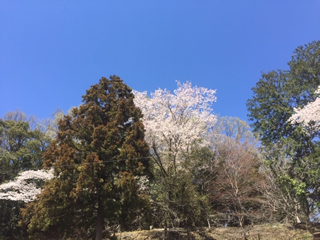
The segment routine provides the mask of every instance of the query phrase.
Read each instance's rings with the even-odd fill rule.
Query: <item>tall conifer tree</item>
[[[134,96],[131,89],[117,76],[111,76],[110,80],[103,77],[98,84],[91,86],[83,97],[83,104],[72,110],[72,115],[64,117],[58,124],[59,132],[44,155],[46,167],[54,169],[55,178],[47,182],[38,201],[30,204],[23,211],[23,224],[27,225],[29,233],[45,234],[49,238],[48,232],[55,234],[74,237],[82,231],[81,235],[95,232],[95,239],[102,239],[102,233],[106,224],[116,222],[124,227],[134,219],[136,209],[148,199],[143,197],[137,185],[137,176],[149,175],[149,148],[144,139],[144,127],[141,121],[142,115],[140,109],[135,106],[133,100]]]

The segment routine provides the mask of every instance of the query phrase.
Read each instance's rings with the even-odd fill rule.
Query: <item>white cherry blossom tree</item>
[[[0,185],[0,199],[5,199],[15,201],[19,201],[30,202],[35,200],[36,196],[41,193],[41,188],[36,184],[40,181],[44,181],[53,178],[52,170],[48,171],[40,170],[35,171],[30,169],[29,171],[25,171],[19,174],[19,175],[14,181],[10,181],[6,183]]]
[[[151,93],[135,91],[135,105],[141,109],[143,114],[143,122],[145,126],[145,138],[151,149],[151,153],[155,162],[155,179],[150,190],[155,221],[155,225],[167,227],[190,226],[195,224],[205,217],[204,211],[207,203],[197,191],[194,183],[193,168],[198,165],[194,155],[195,151],[210,145],[210,140],[209,136],[214,129],[217,119],[213,112],[212,105],[216,100],[216,90],[207,89],[202,87],[192,86],[190,82],[183,83],[177,82],[177,89],[171,92],[166,89],[159,89]]]
[[[315,101],[309,103],[305,106],[304,107],[299,109],[295,108],[295,112],[289,120],[292,123],[301,123],[306,126],[311,122],[314,122],[315,124],[316,129],[320,130],[320,97],[317,97]],[[316,94],[320,94],[320,85],[315,93]]]
[[[183,83],[177,82],[178,88],[172,93],[166,89],[159,89],[149,95],[145,92],[134,91],[135,97],[135,104],[142,110],[143,116],[143,120],[146,130],[146,139],[150,146],[155,160],[163,172],[167,174],[168,169],[173,169],[176,171],[184,157],[187,153],[191,151],[194,146],[202,147],[208,144],[206,135],[215,124],[217,119],[213,112],[212,105],[216,100],[216,90],[209,89],[201,87],[194,86],[189,82]]]

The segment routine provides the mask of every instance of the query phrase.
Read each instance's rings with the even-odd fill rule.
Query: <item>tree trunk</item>
[[[96,233],[95,240],[102,240],[102,233],[104,224],[103,211],[103,207],[100,199],[98,203],[97,216],[96,229]]]

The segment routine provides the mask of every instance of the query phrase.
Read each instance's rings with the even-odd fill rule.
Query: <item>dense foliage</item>
[[[94,234],[96,239],[102,239],[102,235],[105,225],[120,224],[123,229],[129,229],[133,226],[128,224],[133,222],[138,214],[137,210],[148,205],[147,197],[139,193],[137,176],[149,175],[149,148],[144,139],[144,130],[141,120],[141,112],[133,103],[134,96],[129,87],[124,84],[120,78],[112,76],[110,80],[101,77],[99,84],[93,85],[83,97],[83,104],[78,108],[73,108],[71,116],[65,116],[58,124],[59,130],[57,136],[51,143],[44,155],[46,167],[53,167],[55,178],[47,182],[38,200],[27,205],[27,208],[23,210],[23,224],[27,227],[29,232],[41,236],[49,237],[53,235],[69,236],[76,239],[82,235],[90,235]]]
[[[319,132],[315,131],[310,128],[306,131],[305,126],[300,125],[299,122],[295,123],[290,120],[292,115],[296,109],[306,106],[310,101],[314,101],[316,96],[315,91],[320,84],[320,65],[319,61],[320,53],[320,41],[299,47],[295,51],[289,64],[290,70],[285,71],[279,70],[263,74],[261,79],[253,89],[253,98],[248,100],[247,104],[249,112],[249,116],[252,123],[253,129],[260,137],[263,148],[264,155],[268,165],[276,178],[280,187],[288,198],[297,217],[302,219],[307,222],[311,221],[318,210],[319,200],[319,166],[320,162],[319,153],[319,141],[318,143]]]
[[[43,160],[41,156],[43,152],[47,147],[50,141],[50,140],[40,128],[35,118],[33,117],[28,118],[25,114],[18,110],[17,112],[10,112],[5,115],[3,119],[0,119],[0,185],[0,212],[0,237],[8,238],[10,237],[19,238],[24,234],[24,230],[17,225],[20,219],[20,213],[19,209],[23,206],[25,199],[34,198],[34,191],[30,191],[30,195],[26,196],[28,193],[25,188],[22,192],[17,183],[14,187],[11,183],[6,183],[9,181],[13,181],[18,175],[22,171],[29,169],[34,169],[34,170],[42,168]],[[40,191],[40,188],[33,188],[37,191]]]
[[[6,114],[5,118],[0,120],[0,167],[1,171],[0,180],[0,184],[8,180],[12,180],[20,171],[28,169],[36,169],[41,168],[43,163],[42,156],[43,151],[47,148],[50,139],[37,127],[31,128],[34,124],[32,119],[28,119],[22,112],[19,111],[15,113],[13,112]]]

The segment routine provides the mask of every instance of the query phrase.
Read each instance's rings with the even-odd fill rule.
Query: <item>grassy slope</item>
[[[313,236],[305,230],[299,229],[294,229],[288,225],[278,225],[260,225],[251,227],[247,229],[247,239],[266,240],[274,240],[278,239],[283,240],[296,240],[300,239],[311,240]],[[212,240],[239,239],[244,239],[243,231],[239,228],[233,228],[214,228],[210,230],[205,229],[189,232],[189,233],[185,230],[172,230],[168,231],[168,235],[167,239],[179,239],[198,240],[205,239]],[[164,239],[164,230],[152,230],[150,231],[146,231],[124,232],[120,234],[117,234],[117,239],[135,239],[147,240],[152,239],[154,240],[159,239]]]

